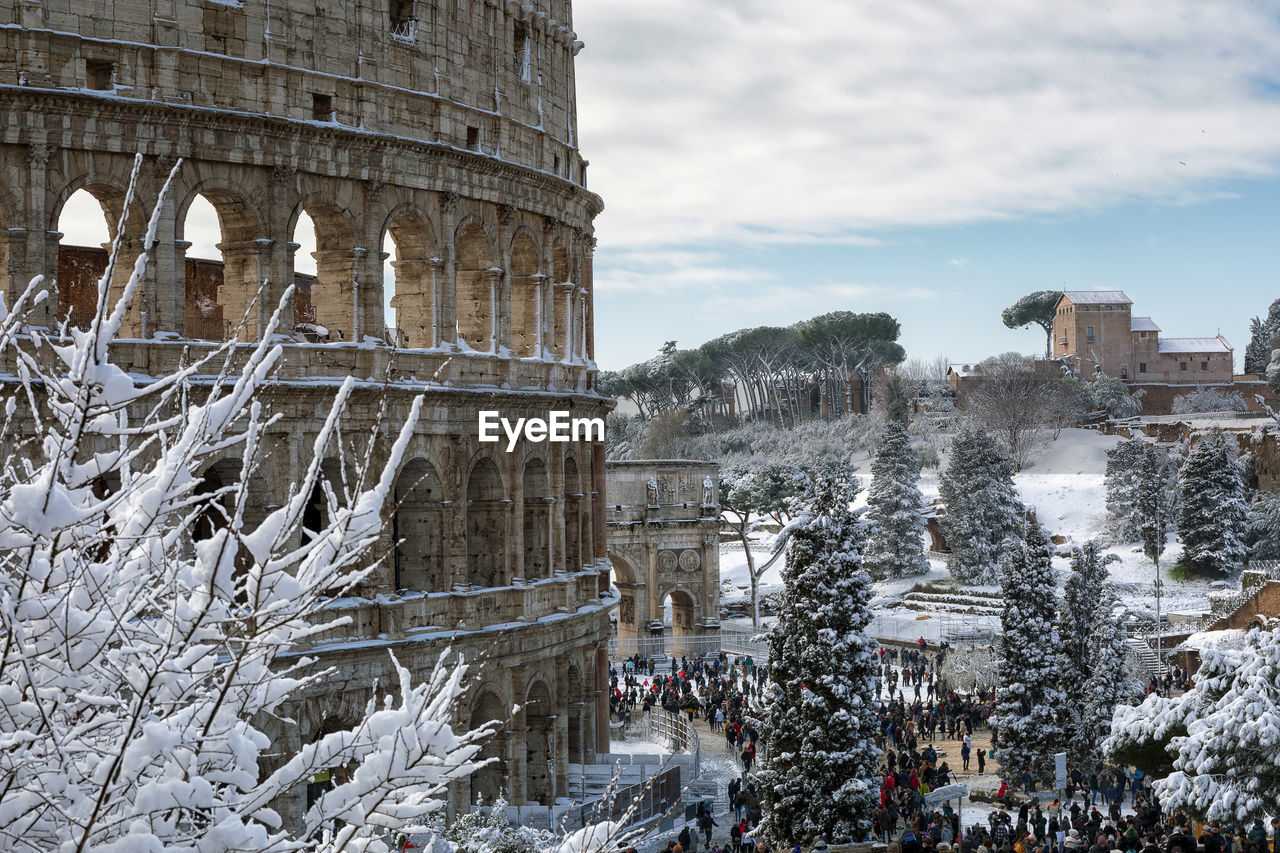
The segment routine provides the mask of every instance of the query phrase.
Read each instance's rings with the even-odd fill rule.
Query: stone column
[[[265,238],[258,241],[261,268],[255,282],[261,284],[263,306],[269,306],[267,316],[274,311],[285,291],[294,284],[294,256],[299,245],[291,241],[288,218],[293,206],[296,187],[296,170],[286,166],[277,166],[270,171],[269,190],[272,201],[265,230]],[[290,300],[280,319],[279,333],[291,337],[294,332],[294,300]]]
[[[229,243],[219,243],[218,248],[223,254],[223,285],[219,288],[218,299],[231,332],[240,342],[252,342],[260,339],[282,293],[269,285],[267,281],[272,263],[272,251],[275,242],[266,238]],[[281,320],[292,329],[292,315]],[[236,332],[243,321],[243,328]]]
[[[510,731],[508,764],[509,802],[513,805],[523,805],[528,799],[526,780],[526,766],[527,710],[526,706],[527,692],[527,677],[523,667],[512,667],[509,671],[511,683],[511,698],[521,706],[521,710],[513,717]]]
[[[595,732],[596,736],[595,749],[597,754],[605,754],[609,752],[609,688],[607,646],[602,644],[596,648],[595,659],[596,686]]]
[[[44,280],[36,292],[49,291],[57,277],[58,247],[62,235],[47,226],[48,212],[45,205],[47,186],[47,167],[55,148],[41,139],[28,144],[24,218],[26,243],[25,251],[15,252],[11,235],[10,242],[10,280],[9,307],[14,306],[14,299],[26,289],[35,276],[43,274]],[[65,314],[52,293],[29,313],[30,322],[34,325],[52,327],[58,316]],[[24,23],[29,17],[38,17],[42,22],[44,10],[42,6],[31,11],[25,3],[22,10]]]
[[[553,759],[555,768],[553,802],[556,797],[567,796],[568,788],[567,768],[569,753],[569,706],[567,700],[568,677],[568,658],[564,655],[558,655],[555,668],[557,687],[554,694],[556,705],[554,725],[554,754]]]
[[[457,208],[458,194],[446,191],[439,196],[441,211],[441,229],[444,252],[440,262],[443,275],[439,282],[439,295],[437,315],[438,325],[436,339],[438,344],[456,346],[458,338],[457,323],[457,271],[458,267],[456,238],[457,224]]]
[[[437,283],[439,264],[425,259],[414,258],[392,261],[392,266],[395,271],[396,290],[390,302],[396,313],[396,327],[404,332],[404,338],[395,342],[397,346],[422,347],[434,347],[436,330],[435,317]],[[393,334],[399,334],[393,329]]]
[[[177,237],[177,190],[172,187],[163,202],[150,262],[148,266],[146,288],[149,294],[148,336],[154,336],[157,331],[180,335],[184,332],[186,305],[185,278],[185,248],[179,251]],[[177,159],[166,156],[157,159],[154,165],[154,194],[158,196]]]
[[[384,300],[383,261],[386,255],[379,249],[373,250],[357,247],[353,250],[354,260],[353,284],[355,288],[353,312],[353,339],[358,343],[368,336],[382,339],[385,333],[386,319],[384,312]]]

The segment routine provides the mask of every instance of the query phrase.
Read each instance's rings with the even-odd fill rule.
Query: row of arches
[[[497,731],[483,743],[476,760],[485,765],[457,784],[455,807],[464,811],[471,806],[490,805],[500,798],[516,804],[534,801],[548,806],[568,793],[565,764],[587,764],[595,758],[597,743],[597,690],[588,690],[590,666],[596,650],[571,653],[557,660],[556,674],[536,670],[522,690],[518,688],[523,674],[496,680],[491,676],[473,688],[468,701],[459,702],[458,722],[473,731],[497,721]],[[356,700],[363,692],[359,691],[300,709],[304,741],[312,744],[326,735],[353,727],[358,723]],[[306,786],[307,809],[329,788],[345,779],[353,766],[333,766]],[[513,702],[502,699],[511,694],[519,710],[512,711]]]
[[[478,458],[469,471],[463,495],[447,495],[435,466],[423,457],[407,460],[396,479],[387,517],[391,544],[390,576],[383,581],[395,590],[446,592],[459,585],[487,588],[511,585],[515,578],[534,580],[552,577],[556,571],[577,571],[593,560],[590,483],[571,454],[564,458],[558,493],[553,492],[546,460],[533,456],[524,462],[518,489],[508,487],[496,463],[489,457]],[[316,483],[303,514],[302,544],[327,521],[329,503],[325,485],[340,493],[343,471],[335,459],[321,463],[322,480]],[[250,502],[244,510],[245,527],[252,530],[282,496],[270,492],[265,476],[255,475],[249,479]],[[205,469],[196,493],[214,494],[241,480],[241,461],[225,458]],[[225,525],[234,511],[226,495],[218,502],[212,502],[196,523],[192,536],[200,541]]]
[[[514,802],[535,802],[548,805],[567,795],[564,764],[590,764],[595,754],[597,720],[595,702],[589,702],[582,668],[575,662],[565,668],[560,691],[554,692],[541,677],[529,682],[520,710],[510,722],[484,744],[479,759],[494,759],[466,780],[463,793],[467,806],[488,805],[500,798]],[[500,691],[490,687],[480,687],[467,723],[472,731],[494,720],[504,721],[510,714],[510,703],[504,704],[499,695]]]
[[[161,213],[152,268],[126,323],[126,334],[149,337],[163,331],[194,339],[255,338],[288,282],[297,286],[292,315],[286,323],[308,340],[329,342],[378,341],[405,348],[461,348],[503,356],[574,361],[592,358],[591,237],[564,222],[506,205],[463,198],[451,193],[367,185],[242,166],[233,180],[219,164],[185,164]],[[0,246],[0,262],[11,271],[10,290],[25,288],[28,270],[41,273],[39,257],[12,264],[10,255],[44,255],[44,266],[57,265],[57,293],[50,305],[51,320],[83,324],[95,308],[97,278],[106,266],[106,250],[126,212],[120,260],[111,279],[117,293],[127,280],[147,229],[149,189],[157,194],[161,163],[147,170],[148,183],[125,212],[128,175],[106,154],[95,159],[93,171],[47,189],[45,221],[28,221],[41,210],[0,198],[0,227],[8,227],[9,239]],[[51,169],[45,180],[54,186],[60,181]]]

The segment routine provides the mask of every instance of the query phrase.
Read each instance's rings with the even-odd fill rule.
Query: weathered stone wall
[[[142,155],[113,290],[118,293],[141,248],[148,217],[159,207],[152,262],[111,356],[137,375],[165,375],[227,336],[256,341],[281,300],[283,357],[265,400],[280,417],[267,432],[268,453],[248,479],[248,526],[283,501],[314,459],[313,445],[342,378],[358,380],[344,423],[346,441],[367,442],[376,424],[384,428],[370,456],[380,465],[415,395],[426,402],[387,508],[383,561],[359,588],[330,606],[352,622],[300,650],[333,671],[290,703],[294,723],[266,722],[277,761],[336,725],[354,722],[370,698],[393,688],[390,651],[420,677],[448,644],[481,666],[455,721],[465,727],[501,719],[501,734],[484,749],[500,763],[453,787],[453,809],[501,794],[514,802],[550,802],[567,791],[564,766],[607,751],[609,567],[605,554],[603,443],[520,443],[513,451],[478,441],[478,412],[490,408],[511,419],[570,409],[575,417],[602,417],[613,404],[595,392],[592,286],[592,222],[603,202],[586,189],[586,163],[577,151],[573,58],[579,49],[567,0],[518,3],[489,0],[278,0],[268,5],[196,0],[27,0],[0,6],[0,263],[10,295],[42,273],[53,296],[31,318],[46,327],[68,314],[83,323],[106,254],[62,247],[58,222],[69,196],[84,188],[101,203],[114,236],[138,152]],[[219,214],[221,265],[186,258],[185,214],[201,195]],[[294,271],[294,229],[304,211],[315,224],[317,275],[309,280]],[[388,233],[395,245],[396,293],[384,294],[382,245]],[[277,806],[290,825],[300,823],[309,793],[301,788]],[[245,476],[231,454],[203,472],[210,483]],[[343,466],[332,447],[320,470],[340,490]],[[397,307],[398,328],[387,329],[384,295]],[[161,188],[178,158],[184,160],[162,205]],[[323,520],[323,501],[313,493],[311,511]]]

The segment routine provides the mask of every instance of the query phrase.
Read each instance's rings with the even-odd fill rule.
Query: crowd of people
[[[873,827],[874,838],[888,845],[888,853],[1196,853],[1198,844],[1205,853],[1270,853],[1267,844],[1276,842],[1277,821],[1272,820],[1271,839],[1265,827],[1194,827],[1184,813],[1164,814],[1139,769],[1100,766],[1093,773],[1070,768],[1063,803],[1042,804],[1032,796],[1036,785],[1029,770],[1003,771],[995,809],[987,821],[964,828],[949,803],[937,809],[924,805],[927,793],[955,781],[957,773],[948,760],[959,762],[959,773],[985,774],[989,754],[974,742],[975,733],[987,729],[994,702],[994,688],[981,687],[964,694],[950,688],[943,674],[947,647],[930,654],[922,640],[915,648],[879,647],[875,687],[882,754],[880,800]],[[674,659],[659,672],[652,660],[634,656],[611,669],[611,712],[623,722],[657,707],[705,722],[713,735],[723,736],[740,770],[727,789],[728,814],[718,822],[710,809],[702,808],[668,845],[667,853],[769,853],[755,833],[761,817],[759,796],[751,775],[761,743],[756,717],[768,672],[751,658],[722,653]],[[1150,688],[1164,692],[1185,687],[1186,674],[1175,671]],[[729,841],[713,842],[714,830],[727,821]]]
[[[761,745],[758,720],[751,714],[761,701],[768,671],[750,656],[734,656],[721,652],[669,660],[669,670],[659,671],[653,660],[635,655],[610,668],[610,706],[613,719],[626,723],[638,714],[641,719],[655,707],[686,716],[691,723],[705,722],[713,736],[722,736],[739,770],[738,777],[730,780],[727,787],[728,843],[712,843],[713,830],[719,826],[712,811],[701,806],[696,816],[668,846],[669,853],[697,853],[700,847],[708,853],[769,853],[767,845],[754,836],[761,817],[759,795],[750,774]]]

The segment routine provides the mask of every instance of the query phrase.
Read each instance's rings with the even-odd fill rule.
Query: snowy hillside
[[[1056,440],[1046,440],[1027,467],[1013,478],[1023,503],[1032,508],[1050,535],[1064,537],[1061,553],[1095,538],[1105,538],[1105,472],[1107,451],[1123,439],[1084,429],[1063,429]],[[1154,568],[1136,543],[1106,548],[1121,560],[1109,566],[1111,579],[1119,585],[1122,602],[1136,611],[1154,611]],[[917,610],[901,611],[901,597],[918,583],[947,583],[951,580],[943,559],[931,558],[931,571],[925,577],[877,583],[876,613],[887,623],[901,623],[905,633],[924,632],[922,626],[909,624],[919,619]],[[1199,612],[1207,609],[1208,581],[1173,581],[1164,570],[1176,562],[1182,546],[1172,541],[1161,560],[1164,582],[1163,612]],[[736,543],[726,543],[721,550],[722,604],[749,599],[749,581],[743,549]],[[927,501],[938,496],[938,470],[925,470],[919,483]],[[760,581],[763,596],[780,589],[780,560]],[[858,501],[864,504],[870,477],[870,461],[863,455],[853,461],[864,486]],[[768,558],[772,536],[764,532],[758,537],[759,550],[752,550],[758,564]],[[1065,581],[1068,559],[1060,556],[1055,562],[1060,584]],[[948,461],[943,453],[942,469]]]

